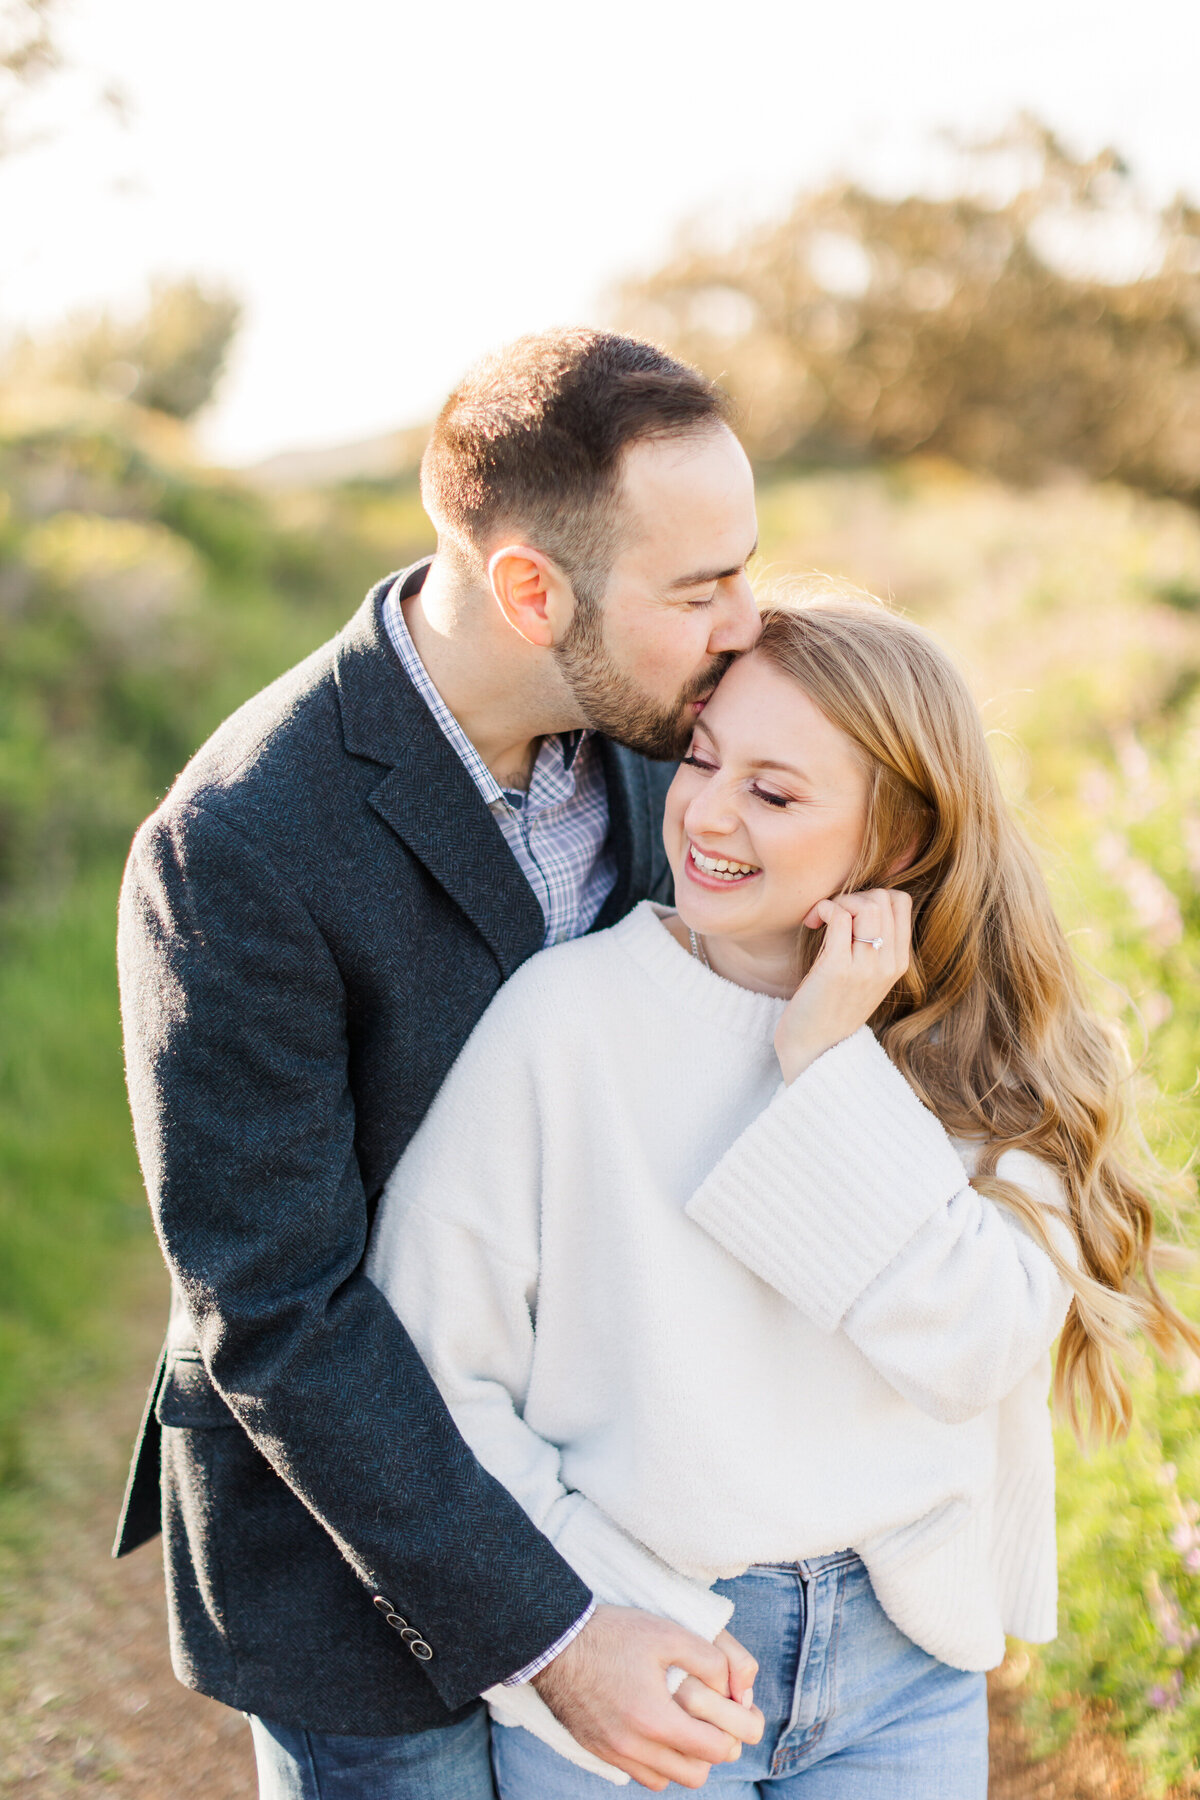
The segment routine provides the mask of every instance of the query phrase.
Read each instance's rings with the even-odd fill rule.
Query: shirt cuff
[[[500,1685],[508,1688],[526,1683],[549,1666],[551,1662],[573,1642],[590,1620],[596,1609],[596,1602],[593,1597],[583,1613],[565,1633],[542,1653],[522,1669],[504,1680]]]

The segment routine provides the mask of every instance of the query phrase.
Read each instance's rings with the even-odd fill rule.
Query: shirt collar
[[[403,614],[402,602],[420,591],[433,560],[432,556],[421,559],[399,574],[383,602],[383,616],[388,635],[406,671],[443,732],[468,769],[488,804],[509,803],[508,794],[499,784],[437,690],[416,649]],[[519,797],[524,805],[533,797],[534,777],[540,771],[553,779],[558,770],[568,779],[567,794],[574,789],[574,763],[583,744],[596,734],[591,729],[582,728],[544,737],[531,777],[529,792]]]

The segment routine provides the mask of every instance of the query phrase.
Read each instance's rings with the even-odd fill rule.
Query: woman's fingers
[[[854,943],[878,954],[885,949],[892,933],[891,909],[888,905],[880,906],[877,900],[870,899],[856,913],[852,914]]]
[[[736,1760],[744,1743],[756,1744],[760,1739],[764,1728],[763,1716],[754,1706],[747,1707],[739,1702],[718,1694],[694,1677],[688,1676],[676,1691],[674,1699],[692,1718],[709,1724],[729,1734],[730,1743],[726,1761]]]
[[[881,973],[888,969],[896,980],[907,969],[911,954],[912,898],[902,890],[877,889],[839,895],[820,905],[829,909],[836,907],[850,915],[856,956],[877,957]],[[831,910],[821,916],[827,920],[833,915]]]
[[[898,966],[898,973],[903,974],[908,968],[911,960],[912,900],[910,895],[902,890],[891,890],[888,895],[892,917],[894,938],[894,953]]]
[[[853,926],[853,916],[849,909],[842,905],[840,897],[820,902],[817,909],[825,926],[825,938],[820,950],[820,959],[829,962],[850,956],[852,948]]]
[[[714,1646],[725,1653],[729,1669],[729,1694],[733,1700],[744,1705],[753,1705],[753,1685],[758,1672],[758,1663],[749,1651],[727,1630],[722,1630],[714,1640]]]

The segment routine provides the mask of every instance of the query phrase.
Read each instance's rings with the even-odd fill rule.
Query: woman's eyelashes
[[[774,808],[784,808],[791,804],[791,796],[776,793],[754,784],[749,790],[755,797]],[[703,760],[693,749],[680,760],[686,765],[707,773],[717,772],[719,765]]]

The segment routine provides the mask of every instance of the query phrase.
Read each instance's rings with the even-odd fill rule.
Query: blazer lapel
[[[617,880],[591,930],[600,930],[618,922],[629,911],[632,903],[647,893],[651,884],[653,849],[650,834],[659,827],[661,808],[656,813],[650,792],[647,767],[644,760],[606,738],[599,739],[608,791],[610,835],[617,857]]]
[[[507,977],[543,943],[545,924],[540,906],[478,789],[407,677],[388,639],[378,610],[395,576],[378,584],[346,628],[334,664],[346,749],[352,754],[384,764],[387,771],[369,797],[372,806],[480,931]]]

